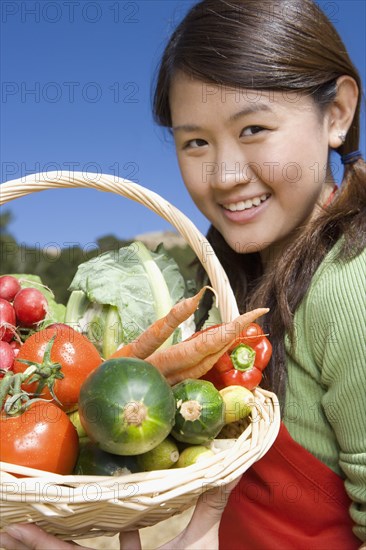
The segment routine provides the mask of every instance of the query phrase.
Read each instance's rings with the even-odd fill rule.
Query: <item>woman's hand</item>
[[[218,550],[218,533],[220,521],[230,493],[238,482],[239,479],[226,486],[210,490],[204,493],[199,498],[195,510],[187,527],[174,539],[160,547],[160,550],[200,550],[204,548],[208,550]],[[0,548],[7,550],[73,550],[85,548],[73,542],[65,542],[47,533],[33,524],[18,524],[7,527],[0,535]],[[141,544],[138,531],[120,532],[120,550],[141,550]]]
[[[5,530],[0,533],[0,548],[7,550],[75,550],[78,545],[68,542],[64,542],[49,534],[33,524],[17,524],[6,527]]]

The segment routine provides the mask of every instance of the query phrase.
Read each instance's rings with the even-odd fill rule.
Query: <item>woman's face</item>
[[[174,78],[171,89],[170,103],[174,136],[179,164],[184,182],[195,204],[222,235],[231,248],[240,253],[260,251],[264,257],[271,251],[276,255],[290,240],[294,230],[305,223],[314,214],[317,200],[324,203],[334,183],[326,178],[328,153],[328,115],[320,116],[311,98],[284,92],[264,92],[226,88],[196,80],[180,72]]]

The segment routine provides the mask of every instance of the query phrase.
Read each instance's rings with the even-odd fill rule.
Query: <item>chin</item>
[[[245,254],[261,252],[267,245],[267,243],[255,242],[254,240],[250,241],[243,240],[237,239],[225,239],[227,243],[230,247],[232,249],[236,252],[241,254]]]

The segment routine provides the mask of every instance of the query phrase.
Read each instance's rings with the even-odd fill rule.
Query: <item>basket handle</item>
[[[145,206],[173,225],[190,246],[197,256],[208,275],[212,284],[218,295],[218,305],[223,322],[228,322],[239,315],[235,298],[226,274],[210,244],[189,218],[178,209],[158,194],[134,182],[111,175],[80,172],[57,171],[53,172],[32,174],[21,178],[1,183],[0,204],[4,204],[21,197],[40,191],[61,188],[85,188],[114,193],[130,199]]]

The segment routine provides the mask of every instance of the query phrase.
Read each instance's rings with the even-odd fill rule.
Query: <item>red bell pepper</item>
[[[218,390],[230,385],[241,385],[251,390],[258,386],[262,379],[262,372],[269,362],[272,352],[272,346],[260,326],[255,323],[250,323],[217,362],[213,367],[203,378],[212,382]]]

